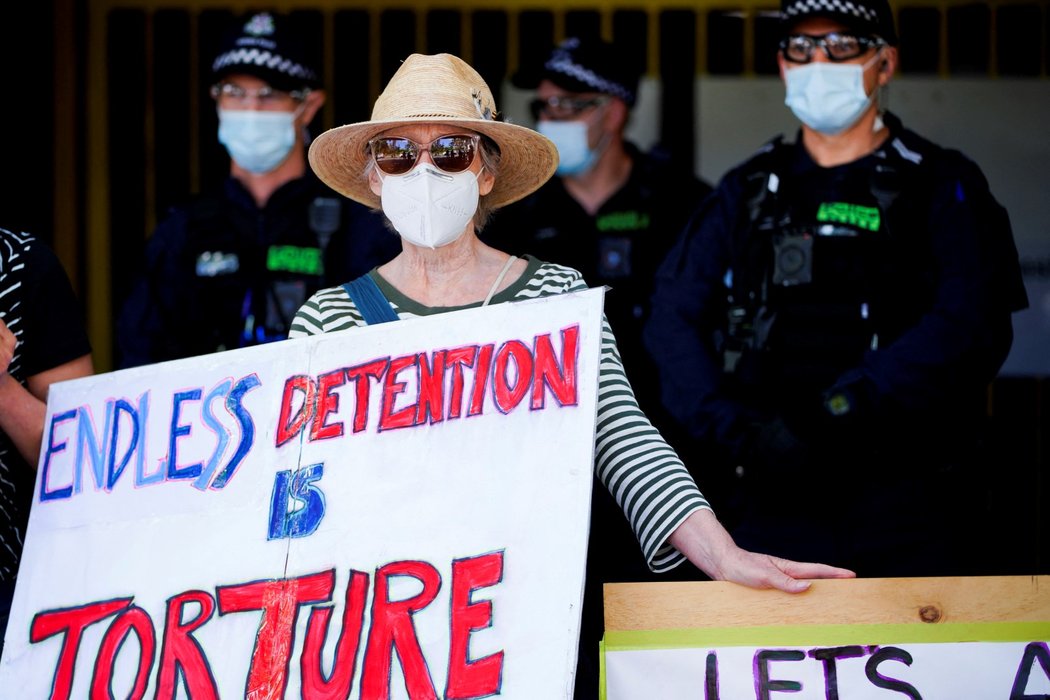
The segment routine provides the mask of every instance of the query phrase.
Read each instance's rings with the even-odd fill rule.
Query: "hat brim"
[[[267,83],[271,88],[288,92],[305,89],[316,90],[321,88],[321,84],[318,80],[296,78],[266,67],[247,64],[232,64],[212,73],[212,82],[217,83],[232,75],[246,75],[255,77]]]
[[[494,209],[521,199],[542,186],[554,173],[558,163],[557,148],[549,139],[530,128],[504,122],[476,119],[425,116],[419,117],[361,122],[333,128],[319,135],[310,146],[308,154],[310,165],[319,178],[335,191],[353,200],[373,208],[380,208],[381,200],[372,190],[365,176],[370,155],[367,150],[368,141],[380,134],[399,127],[426,124],[439,125],[470,130],[484,135],[497,144],[500,150],[499,170],[492,190],[486,197],[487,204]]]

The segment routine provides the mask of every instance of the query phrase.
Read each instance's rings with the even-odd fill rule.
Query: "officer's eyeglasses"
[[[286,91],[273,89],[269,86],[263,86],[257,89],[249,89],[234,83],[223,82],[213,86],[210,91],[212,97],[226,106],[237,108],[245,108],[253,99],[260,109],[282,109],[288,106],[289,101],[303,102],[310,90],[294,91]]]
[[[538,120],[542,117],[553,120],[565,120],[572,119],[590,109],[606,104],[609,99],[606,95],[587,98],[563,96],[552,96],[547,98],[538,98],[530,101],[530,109],[534,119]]]
[[[814,52],[818,47],[822,49],[829,60],[835,62],[845,61],[859,57],[872,48],[877,48],[887,45],[884,41],[876,37],[867,37],[837,32],[821,35],[793,34],[781,40],[779,47],[786,60],[795,63],[810,63]]]
[[[405,137],[379,137],[372,139],[369,143],[370,152],[378,168],[383,172],[390,175],[399,175],[409,172],[416,164],[424,151],[428,152],[432,161],[437,168],[448,173],[459,173],[470,167],[477,153],[480,135],[456,134],[438,137],[427,144],[421,144]]]

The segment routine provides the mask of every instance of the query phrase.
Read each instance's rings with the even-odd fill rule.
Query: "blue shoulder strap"
[[[392,310],[385,296],[368,273],[342,285],[342,286],[362,315],[365,323],[369,325],[399,320],[398,315]]]

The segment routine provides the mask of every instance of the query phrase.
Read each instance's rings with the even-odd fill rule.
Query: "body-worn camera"
[[[777,235],[773,242],[773,270],[772,281],[774,285],[793,286],[811,283],[813,278],[813,248],[814,236],[809,233],[795,233]]]

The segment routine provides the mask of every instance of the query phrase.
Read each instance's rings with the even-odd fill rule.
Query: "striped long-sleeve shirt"
[[[596,473],[624,511],[640,543],[647,562],[654,571],[666,571],[683,562],[685,557],[668,543],[669,536],[692,512],[710,507],[678,456],[649,421],[639,407],[623,367],[612,331],[607,321],[603,321],[596,429]],[[289,336],[295,338],[367,325],[363,317],[342,287],[320,290],[302,306],[294,319]],[[491,304],[531,299],[584,290],[588,287],[577,270],[528,258],[527,270],[520,278],[492,298]],[[373,270],[371,274],[400,320],[478,306],[481,302],[463,307],[427,307],[401,294]]]

